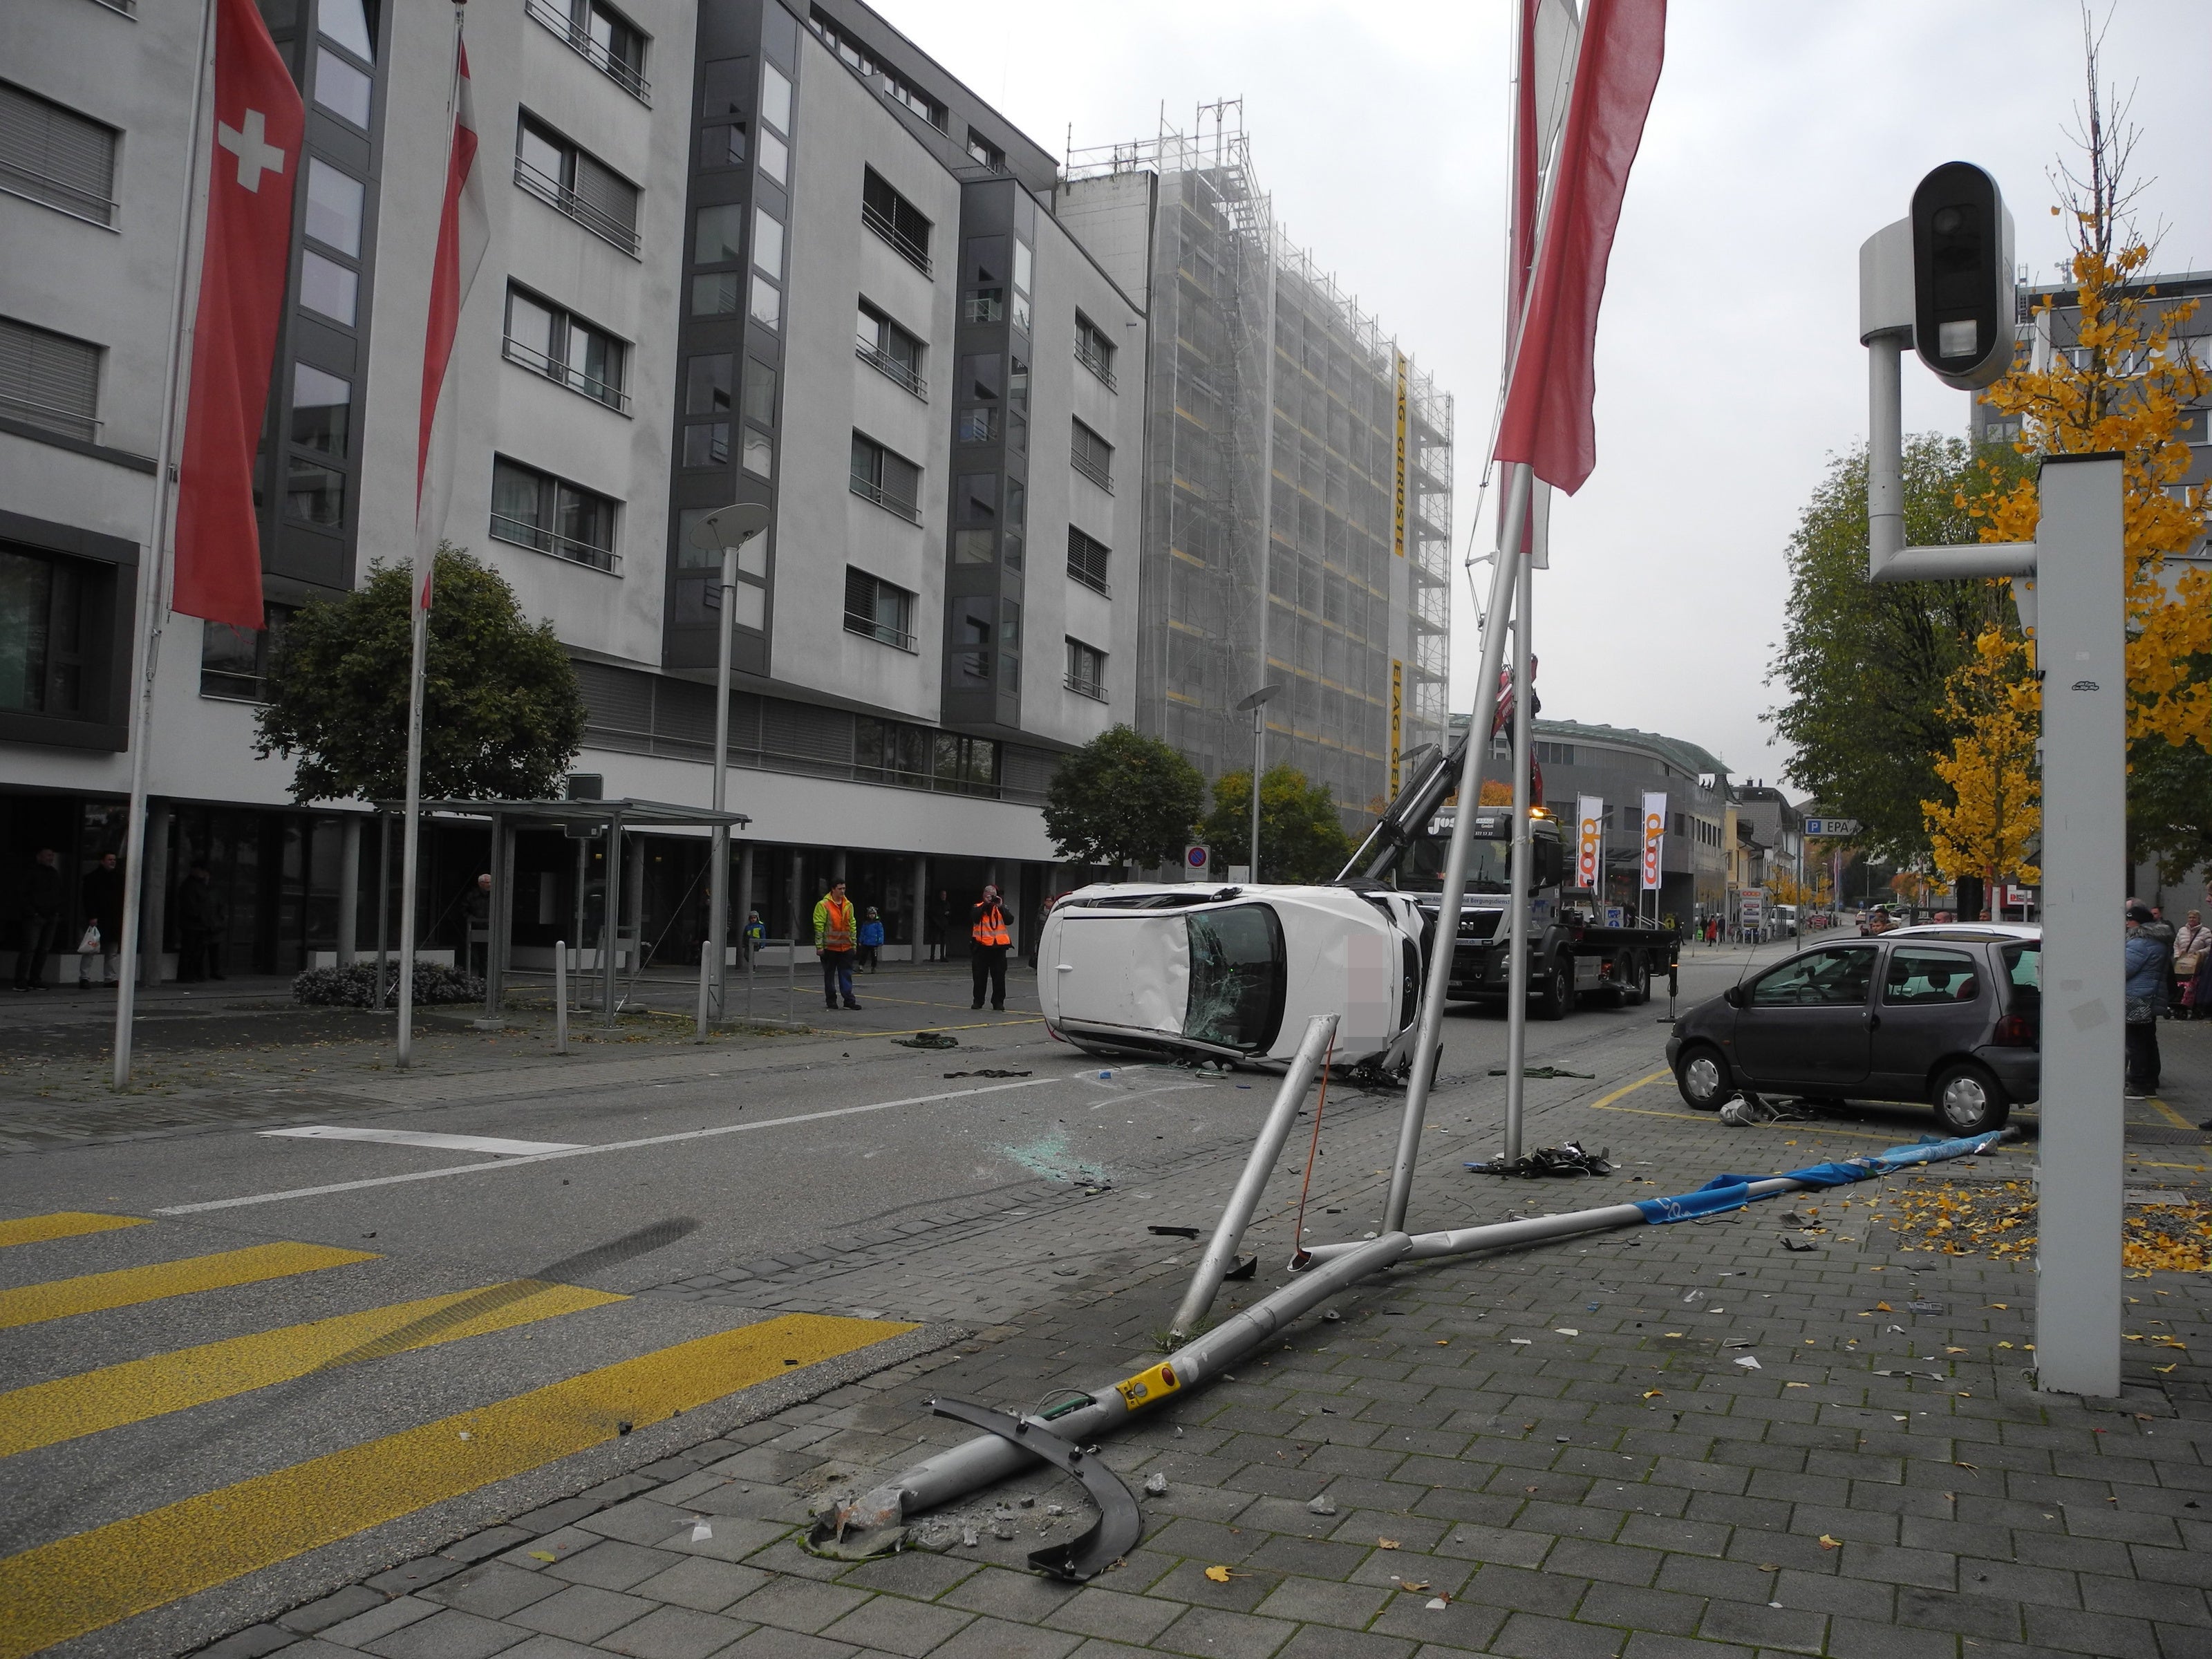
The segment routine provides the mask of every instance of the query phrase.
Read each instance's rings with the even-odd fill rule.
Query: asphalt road
[[[738,1263],[824,1246],[932,1205],[1165,1182],[1242,1152],[1273,1091],[1263,1076],[1201,1080],[1168,1066],[1126,1067],[1073,1054],[1033,1024],[1005,1024],[949,1055],[860,1036],[717,1054],[714,1073],[574,1085],[530,1097],[457,1099],[335,1127],[350,1139],[242,1129],[0,1158],[0,1604],[59,1598],[52,1632],[88,1631],[70,1650],[110,1651],[98,1632],[123,1617],[375,1527],[418,1521],[428,1537],[476,1491],[504,1479],[546,1495],[561,1490],[565,1460],[619,1464],[607,1435],[698,1412],[736,1386],[874,1363],[928,1339],[897,1305],[765,1322],[760,1310],[641,1292]],[[1660,1061],[1665,1000],[1529,1025],[1528,1062],[1598,1073],[1593,1091],[1647,1075]],[[1454,1008],[1434,1117],[1465,1141],[1505,1051],[1502,1014]],[[1691,953],[1683,966],[1684,1005],[1716,993],[1748,965],[1747,952]],[[173,1569],[146,1567],[162,1538],[198,1540],[217,1505],[225,1527],[256,1516],[238,1541],[183,1545]],[[1397,1097],[1344,1093],[1329,1109],[1354,1119],[1395,1116]],[[1210,1175],[1185,1200],[1196,1212],[1228,1182]],[[1343,1221],[1374,1203],[1370,1176]],[[1028,1076],[946,1078],[988,1067]],[[37,1650],[0,1636],[0,1656]],[[558,1394],[581,1376],[589,1400]],[[81,1584],[108,1586],[77,1607]]]

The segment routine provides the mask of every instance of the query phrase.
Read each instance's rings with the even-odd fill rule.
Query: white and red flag
[[[264,623],[261,565],[252,481],[289,270],[289,246],[304,123],[302,100],[252,0],[216,0],[214,86],[216,123],[209,181],[204,250],[185,431],[178,477],[173,610],[229,625],[258,629]]]
[[[1595,343],[1608,258],[1627,182],[1663,60],[1665,0],[1590,0],[1583,24],[1570,100],[1527,292],[1495,454],[1498,461],[1528,463],[1535,477],[1572,495],[1595,466]]]
[[[432,276],[424,349],[418,432],[416,605],[428,609],[435,550],[451,494],[457,444],[457,381],[448,374],[461,313],[490,239],[489,216],[465,45],[457,40],[454,114]]]

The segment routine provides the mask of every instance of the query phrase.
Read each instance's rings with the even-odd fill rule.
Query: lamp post
[[[726,810],[728,697],[732,649],[732,629],[738,554],[743,544],[767,530],[771,511],[764,503],[732,503],[708,513],[690,533],[694,547],[721,553],[717,596],[719,611],[714,747],[712,778],[712,807],[718,814]],[[723,972],[726,926],[727,823],[717,821],[710,830],[708,941],[699,985],[695,1036],[704,1042],[708,1027],[710,988],[720,985]]]
[[[1284,689],[1279,684],[1266,684],[1236,705],[1237,711],[1252,713],[1254,748],[1251,788],[1249,865],[1249,879],[1256,883],[1260,878],[1260,860],[1261,783],[1264,741],[1264,706]]]

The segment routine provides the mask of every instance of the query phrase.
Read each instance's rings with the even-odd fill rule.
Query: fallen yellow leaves
[[[1958,1183],[1921,1179],[1894,1192],[1889,1221],[1905,1249],[1919,1249],[1953,1256],[1985,1255],[1998,1261],[2030,1261],[2036,1245],[2036,1202],[2029,1182]],[[2123,1266],[2136,1275],[2153,1271],[2212,1273],[2212,1202],[2197,1201],[2156,1206],[2132,1206],[2125,1216]],[[2008,1303],[1986,1304],[1996,1310],[2009,1310]]]
[[[1377,1548],[1393,1551],[1401,1548],[1400,1540],[1378,1537],[1377,1541]]]
[[[1204,1569],[1204,1576],[1212,1582],[1226,1583],[1235,1576],[1227,1565],[1213,1565]]]
[[[1843,1541],[1824,1533],[1819,1536],[1819,1544],[1824,1550],[1840,1548]]]

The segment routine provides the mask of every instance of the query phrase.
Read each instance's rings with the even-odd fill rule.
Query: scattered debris
[[[893,1039],[896,1045],[915,1049],[932,1050],[944,1050],[957,1048],[960,1045],[957,1040],[945,1033],[925,1030],[915,1033],[910,1037]]]
[[[1585,1073],[1549,1066],[1524,1066],[1522,1073],[1523,1077],[1529,1079],[1578,1079],[1595,1080],[1595,1074]],[[1489,1076],[1503,1076],[1507,1074],[1508,1068],[1490,1068]]]
[[[1786,1233],[1778,1236],[1786,1250],[1801,1253],[1814,1251],[1818,1247],[1816,1241]]]
[[[1148,1232],[1154,1235],[1175,1237],[1194,1240],[1200,1237],[1200,1229],[1197,1227],[1171,1224],[1150,1224],[1147,1228]]]
[[[985,1068],[981,1070],[949,1072],[943,1074],[946,1079],[969,1078],[997,1079],[1009,1079],[1028,1077],[1033,1074],[1030,1071],[999,1068]]]
[[[1324,1492],[1312,1498],[1306,1507],[1310,1513],[1318,1516],[1328,1516],[1338,1514],[1338,1504],[1328,1492]]]
[[[1755,1357],[1747,1355],[1736,1358],[1733,1363],[1738,1366],[1751,1370],[1758,1370],[1762,1369],[1759,1361]]]
[[[1165,1495],[1169,1489],[1169,1480],[1164,1473],[1155,1472],[1145,1480],[1143,1489],[1146,1494],[1153,1496]]]
[[[1569,1141],[1558,1147],[1541,1148],[1510,1162],[1501,1154],[1485,1162],[1467,1162],[1463,1167],[1474,1172],[1528,1179],[1609,1175],[1614,1168],[1609,1158],[1609,1146],[1592,1154],[1577,1142]]]
[[[690,1541],[694,1543],[707,1541],[714,1536],[711,1522],[707,1519],[695,1517],[690,1534]]]

